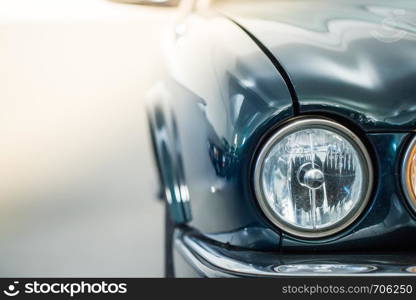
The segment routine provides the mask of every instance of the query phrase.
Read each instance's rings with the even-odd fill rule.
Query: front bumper
[[[409,253],[385,254],[315,254],[311,255],[287,254],[280,254],[250,250],[228,246],[208,239],[199,234],[192,231],[177,229],[175,233],[175,249],[199,275],[206,277],[285,277],[308,276],[323,276],[327,277],[338,276],[416,276],[416,256]]]

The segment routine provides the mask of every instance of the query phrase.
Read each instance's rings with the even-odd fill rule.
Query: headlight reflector
[[[372,182],[372,168],[368,153],[362,143],[355,134],[346,128],[332,121],[323,119],[302,119],[291,123],[272,136],[261,150],[257,159],[254,172],[254,184],[256,196],[263,211],[272,222],[285,231],[298,236],[311,238],[327,236],[343,229],[354,221],[363,210],[368,201]]]

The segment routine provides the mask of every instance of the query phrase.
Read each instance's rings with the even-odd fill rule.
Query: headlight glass
[[[405,163],[402,174],[402,179],[405,192],[410,205],[416,211],[416,138],[414,138],[409,146],[405,156],[404,163]]]
[[[255,169],[255,191],[261,207],[271,221],[289,233],[304,237],[322,237],[336,232],[344,228],[354,220],[363,210],[368,199],[371,182],[371,166],[367,151],[359,139],[350,131],[344,127],[329,120],[315,119],[304,119],[292,123],[276,133],[266,144],[258,157]]]

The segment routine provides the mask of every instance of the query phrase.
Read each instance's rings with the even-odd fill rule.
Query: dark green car
[[[378,1],[374,0],[334,1],[316,0],[294,1],[243,1],[223,0],[204,5],[206,1],[197,1],[171,31],[164,44],[168,71],[165,80],[157,84],[149,95],[148,114],[164,198],[167,204],[166,261],[167,276],[265,276],[272,277],[310,275],[416,275],[416,140],[413,135],[416,128],[416,1]]]

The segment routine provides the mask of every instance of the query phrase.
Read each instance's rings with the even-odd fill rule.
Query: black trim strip
[[[249,31],[231,18],[227,16],[224,16],[228,19],[235,24],[245,32],[257,45],[264,53],[269,59],[282,77],[286,84],[292,99],[294,115],[300,114],[300,106],[297,94],[289,75],[286,71],[282,65],[277,59],[260,40],[259,40]]]

